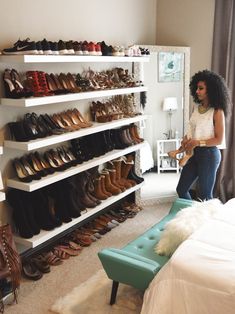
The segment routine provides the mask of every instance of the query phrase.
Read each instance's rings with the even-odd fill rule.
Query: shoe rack
[[[20,181],[18,178],[7,178],[6,183],[7,187],[13,188],[29,192],[31,192],[51,184],[105,163],[109,161],[130,153],[138,151],[145,143],[143,142],[123,149],[116,149],[101,156],[60,172],[50,174],[40,179],[28,183]],[[48,106],[51,104],[64,103],[70,103],[77,100],[91,100],[97,98],[128,94],[135,94],[148,90],[145,86],[124,88],[108,90],[103,90],[84,92],[62,95],[39,97],[33,97],[25,99],[18,99],[0,98],[1,105],[9,107],[9,110],[24,108]],[[139,115],[131,118],[126,118],[105,123],[96,123],[95,121],[91,127],[72,132],[24,142],[19,142],[12,140],[4,140],[4,146],[8,149],[12,149],[27,152],[64,142],[87,135],[131,124],[140,122],[148,118],[144,115]],[[7,64],[9,66],[17,68],[17,64],[21,68],[26,64],[55,64],[81,63],[102,63],[108,66],[108,63],[130,63],[128,64],[140,63],[149,61],[149,57],[129,57],[97,56],[73,56],[65,55],[61,56],[45,55],[34,55],[4,56],[0,56],[0,62]],[[41,245],[56,236],[58,236],[67,230],[100,211],[115,202],[140,189],[143,184],[139,184],[117,195],[112,196],[94,208],[86,210],[80,217],[73,219],[70,223],[65,223],[51,231],[47,231],[41,230],[40,234],[36,235],[29,239],[24,239],[17,236],[15,238],[16,242],[24,245],[28,248],[34,248]]]

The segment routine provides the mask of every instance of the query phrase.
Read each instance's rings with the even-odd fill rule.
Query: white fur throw
[[[196,202],[190,207],[184,208],[178,212],[176,216],[172,220],[167,223],[159,241],[155,248],[156,254],[162,255],[171,256],[180,244],[185,240],[195,231],[211,218],[216,216],[222,208],[222,203],[217,199],[212,199],[212,200],[201,202]]]

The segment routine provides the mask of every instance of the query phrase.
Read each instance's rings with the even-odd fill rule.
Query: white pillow
[[[195,231],[211,218],[216,216],[222,208],[222,203],[217,199],[212,199],[212,200],[201,202],[196,202],[193,206],[185,208],[179,211],[173,219],[167,223],[159,241],[155,248],[155,252],[160,255],[171,256],[180,244],[185,240]]]

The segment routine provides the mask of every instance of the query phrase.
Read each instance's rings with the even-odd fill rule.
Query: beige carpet
[[[161,219],[168,211],[170,209],[171,203],[161,203],[154,206],[145,206],[143,210],[134,218],[127,220],[95,242],[88,248],[84,248],[80,255],[76,257],[72,257],[64,261],[62,265],[52,267],[50,273],[43,276],[43,278],[35,282],[23,279],[19,293],[18,303],[10,306],[6,306],[4,314],[44,314],[51,313],[50,309],[56,300],[67,295],[75,288],[86,282],[102,268],[102,266],[97,255],[100,250],[106,247],[120,248],[144,232]],[[126,313],[120,310],[120,314]],[[105,299],[109,298],[109,294]]]
[[[127,314],[136,314],[140,313],[141,309],[143,296],[143,292],[128,286],[120,284],[116,301],[114,305],[110,306],[109,303],[112,281],[108,279],[104,271],[100,269],[95,275],[91,277],[88,281],[73,289],[73,291],[64,297],[57,300],[51,309],[55,312],[61,314],[108,314],[124,313]]]

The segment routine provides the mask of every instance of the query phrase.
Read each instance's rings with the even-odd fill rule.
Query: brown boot
[[[103,193],[101,183],[101,177],[99,177],[95,179],[94,184],[94,193],[95,197],[101,200],[104,200],[108,198],[108,196],[107,195]]]
[[[110,175],[111,183],[116,187],[120,189],[121,189],[122,193],[123,192],[126,190],[125,186],[120,184],[117,179],[116,174],[116,170],[114,169],[108,169]]]
[[[132,185],[128,180],[121,177],[122,160],[121,158],[117,159],[112,161],[112,162],[114,166],[114,168],[116,171],[116,180],[126,188],[131,188],[132,186]]]
[[[107,194],[107,198],[108,197],[112,196],[112,192],[111,194],[110,192],[106,190],[105,183],[105,176],[103,175],[100,176],[101,180],[101,185],[102,191],[106,196]]]
[[[131,125],[130,127],[129,125],[129,131],[131,136],[135,143],[136,144],[140,143],[144,140],[139,138],[139,137],[136,136],[135,126],[136,127],[135,125]]]
[[[133,125],[132,127],[132,131],[134,134],[135,138],[139,140],[141,142],[145,141],[144,140],[143,138],[140,138],[138,131],[138,129],[136,125]]]
[[[127,179],[125,180],[129,180],[127,181],[133,185],[131,186],[135,186],[137,183],[133,180],[128,179],[128,176],[130,171],[134,165],[134,161],[132,157],[128,157],[128,158],[124,156],[123,159],[121,167],[121,174],[122,178]]]
[[[105,186],[106,190],[114,195],[120,194],[122,192],[121,189],[118,188],[113,185],[111,181],[109,172],[107,171],[102,171],[102,173],[105,177]]]

